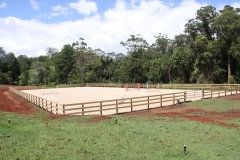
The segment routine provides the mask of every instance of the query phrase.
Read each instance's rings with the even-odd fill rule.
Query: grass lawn
[[[221,112],[225,111],[234,110],[239,110],[240,112],[240,103],[236,101],[234,101],[218,98],[214,98],[210,99],[206,99],[198,101],[190,102],[191,103],[186,103],[186,105],[187,105],[200,108],[208,110],[213,110]]]
[[[54,159],[87,159],[107,160],[140,159],[158,160],[181,159],[198,160],[220,159],[224,160],[229,159],[239,159],[240,155],[240,128],[225,127],[218,125],[196,122],[181,118],[175,118],[155,116],[137,116],[115,115],[106,120],[99,123],[87,123],[91,116],[68,117],[59,119],[50,119],[47,114],[35,115],[20,115],[4,112],[0,112],[0,159],[41,159],[45,160]],[[192,106],[199,106],[203,108],[209,108],[216,110],[223,111],[227,109],[223,106],[218,108],[216,104],[216,99],[209,99],[190,103],[188,104]],[[221,99],[217,99],[219,104],[226,104],[228,109],[238,109],[231,101]],[[187,146],[187,152],[185,155],[182,148],[185,143]],[[231,121],[239,124],[239,119]],[[12,120],[9,125],[8,119]],[[114,122],[117,117],[117,124]]]

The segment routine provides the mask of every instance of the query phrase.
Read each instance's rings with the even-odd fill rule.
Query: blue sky
[[[161,33],[166,34],[169,38],[173,38],[174,36],[183,32],[184,26],[188,20],[195,17],[195,12],[203,6],[210,5],[216,6],[217,10],[224,8],[222,7],[228,4],[234,7],[240,7],[240,3],[235,0],[167,0],[163,1],[157,0],[0,0],[0,46],[7,52],[13,52],[17,56],[23,54],[32,57],[42,55],[46,55],[46,47],[52,47],[56,48],[60,51],[64,44],[70,44],[81,37],[84,38],[87,44],[94,49],[99,48],[106,52],[126,53],[125,48],[118,43],[125,41],[133,34],[139,34],[151,44],[155,41],[154,35]]]

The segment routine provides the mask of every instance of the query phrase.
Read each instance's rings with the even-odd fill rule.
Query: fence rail
[[[170,105],[175,104],[177,100],[184,102],[186,101],[186,92],[180,92],[178,93],[165,94],[159,95],[147,96],[130,98],[120,99],[109,100],[103,101],[99,101],[83,103],[68,104],[64,104],[64,108],[65,114],[79,114],[84,115],[87,113],[91,113],[103,115],[103,111],[106,114],[115,114],[132,111],[136,111],[138,110],[154,108],[163,106],[163,103]]]
[[[159,84],[154,84],[148,83],[150,84],[141,84],[141,88],[152,88],[169,89],[203,89],[208,90],[206,89],[219,90],[226,90],[230,91],[231,90],[235,90],[240,91],[240,84],[165,84],[157,83]],[[120,83],[87,83],[83,85],[89,87],[124,87],[124,84]],[[131,83],[127,86],[133,88],[137,86],[137,84],[136,84]]]
[[[60,103],[50,101],[46,99],[29,94],[21,91],[22,88],[16,88],[10,87],[9,90],[36,105],[51,113],[56,114],[67,114],[82,115],[95,114],[100,115],[117,114],[121,113],[154,108],[159,107],[176,104],[178,101],[183,102],[203,99],[235,94],[239,93],[239,85],[205,85],[204,87],[200,85],[169,85],[176,89],[181,87],[185,89],[188,87],[193,87],[194,90],[189,90],[182,92],[173,93],[167,94],[155,95],[139,97],[126,98],[122,99],[117,99],[101,101],[87,102],[82,103],[66,104],[58,104]],[[99,84],[98,87],[102,85],[104,84]],[[160,86],[163,88],[163,85]],[[26,89],[25,87],[22,89]]]
[[[12,87],[9,87],[9,90],[14,93],[29,101],[34,104],[44,109],[45,110],[54,114],[63,114],[63,105],[56,102],[53,102],[43,98],[35,96],[34,95],[23,92],[22,91]],[[24,87],[25,90],[28,87]],[[33,89],[32,87],[31,89]]]

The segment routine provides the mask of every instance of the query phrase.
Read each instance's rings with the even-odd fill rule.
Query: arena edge
[[[187,90],[183,92],[174,93],[157,95],[146,96],[130,98],[109,100],[101,101],[90,102],[69,104],[60,104],[56,102],[49,101],[49,100],[26,93],[21,91],[20,89],[24,89],[24,87],[9,87],[10,91],[18,95],[49,112],[55,114],[64,114],[85,115],[106,115],[106,111],[109,111],[108,114],[116,114],[123,113],[122,109],[128,109],[127,113],[138,110],[148,109],[170,105],[172,105],[194,100],[202,100],[208,98],[230,95],[234,94],[238,94],[239,92],[240,85],[204,85],[206,86],[195,84],[197,85],[190,84],[182,85],[184,84],[166,85],[167,86],[156,84],[162,88],[170,88],[179,89],[184,88],[193,89],[195,90]],[[25,88],[30,89],[29,86]],[[98,84],[101,86],[104,84]],[[148,86],[155,87],[150,85]]]

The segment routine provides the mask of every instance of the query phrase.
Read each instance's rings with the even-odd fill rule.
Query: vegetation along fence
[[[148,109],[170,105],[176,104],[182,102],[197,100],[235,94],[239,93],[239,85],[203,85],[205,86],[199,85],[167,85],[166,88],[174,87],[176,89],[184,89],[188,88],[193,90],[188,90],[181,92],[165,94],[137,97],[110,100],[89,102],[69,104],[60,104],[56,102],[53,102],[43,98],[39,97],[23,92],[18,89],[25,89],[23,88],[16,88],[10,87],[9,90],[15,93],[36,105],[54,114],[63,114],[86,115],[92,115],[94,114],[99,115],[120,114],[118,113],[130,112],[140,110]],[[160,86],[163,88],[163,85]]]

